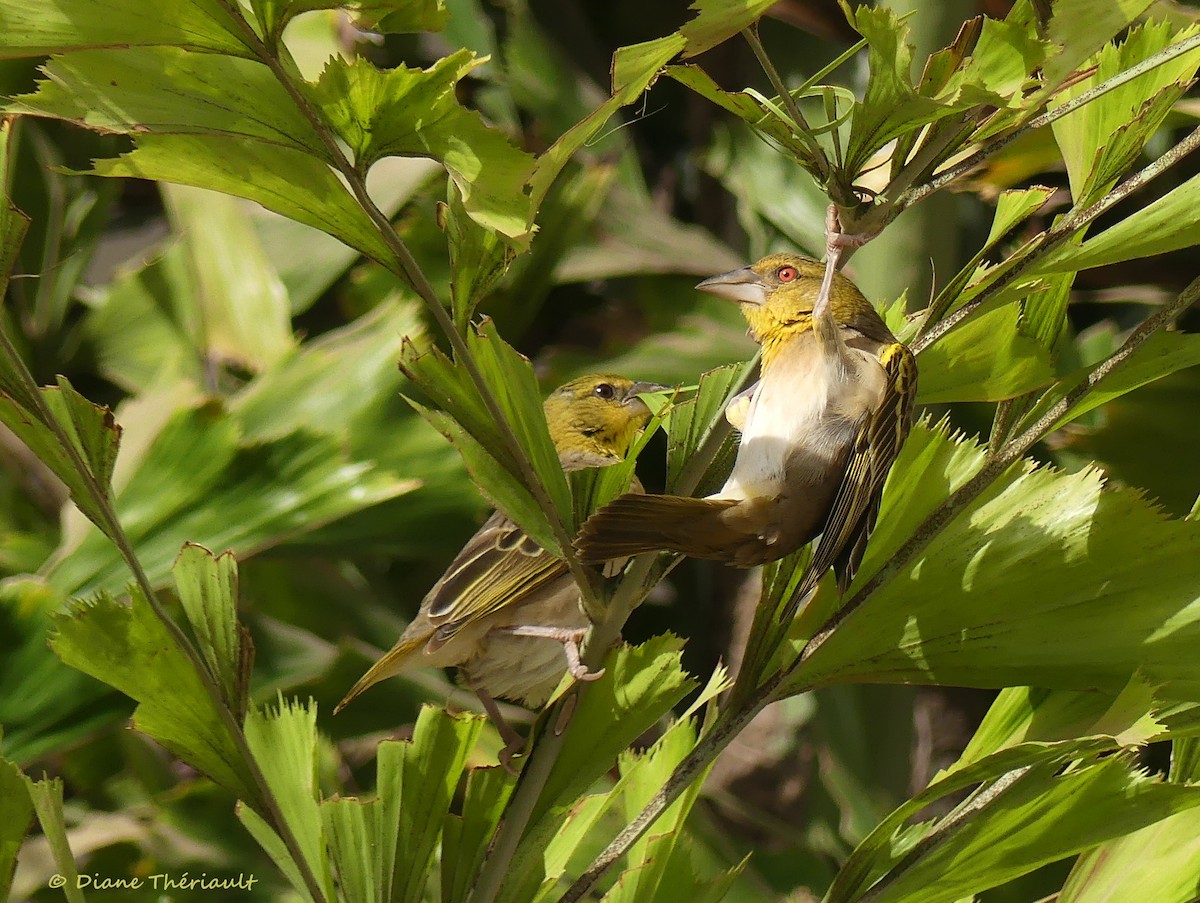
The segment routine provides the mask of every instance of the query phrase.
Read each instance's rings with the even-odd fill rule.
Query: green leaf
[[[572,716],[565,743],[546,781],[535,810],[534,822],[555,807],[569,805],[610,768],[618,755],[698,684],[681,667],[682,640],[669,634],[655,637],[640,646],[622,646],[607,658],[604,676],[588,686]]]
[[[6,119],[0,122],[0,186],[4,186],[3,197],[0,201],[0,295],[7,293],[9,279],[30,222],[29,218],[12,203],[7,186],[11,184],[12,161],[10,156],[14,150],[12,136],[13,120]],[[29,399],[24,393],[23,384],[17,372],[12,369],[15,362],[11,360],[6,346],[4,353],[0,353],[0,389],[14,395],[23,405],[28,406]]]
[[[344,898],[359,903],[379,903],[386,898],[383,889],[375,882],[378,875],[378,855],[375,840],[379,832],[378,820],[379,800],[361,802],[355,799],[336,798],[323,801],[320,806],[323,826],[338,884]]]
[[[1063,474],[1025,461],[1011,468],[947,524],[904,570],[874,592],[868,602],[852,613],[796,672],[796,686],[862,680],[986,687],[1030,685],[1054,688],[1120,690],[1136,671],[1160,688],[1163,699],[1191,699],[1200,686],[1200,663],[1182,651],[1200,639],[1199,559],[1190,553],[1200,541],[1200,524],[1169,519],[1134,493],[1106,488],[1096,471]],[[944,460],[963,452],[978,462],[979,448],[967,440],[956,442],[940,432],[914,429],[888,486],[906,493],[914,514],[922,515],[948,494],[961,475],[958,465],[916,471],[909,462],[930,455]],[[908,533],[895,531],[912,517],[887,492],[879,525],[858,580],[870,575]]]
[[[1010,687],[1001,691],[963,753],[949,770],[957,770],[1004,749],[1028,742],[1050,742],[1097,735],[1111,736],[1121,747],[1142,746],[1162,733],[1163,727],[1151,713],[1158,707],[1152,688],[1136,674],[1119,694],[1083,691],[1048,690],[1026,687]]]
[[[912,47],[905,43],[909,30],[892,10],[860,6],[853,10],[843,1],[843,9],[851,26],[867,40],[870,76],[863,99],[855,108],[850,135],[846,145],[845,168],[850,175],[856,175],[872,155],[890,140],[921,125],[932,122],[954,111],[954,107],[919,95],[914,88],[909,74],[912,62]]]
[[[594,138],[618,109],[633,102],[656,80],[663,66],[685,46],[685,39],[676,33],[655,40],[619,48],[612,58],[612,96],[599,107],[559,137],[549,149],[537,158],[535,170],[530,180],[531,200],[531,216],[536,214],[552,185],[570,158],[582,147]]]
[[[105,177],[132,177],[190,185],[247,198],[273,211],[330,234],[384,265],[393,257],[375,227],[331,169],[317,159],[299,151],[255,141],[199,135],[166,135],[144,134],[137,138],[137,149],[116,159],[95,161],[94,173]]]
[[[40,403],[32,407],[23,407],[16,399],[26,394],[22,386],[11,386],[6,379],[0,399],[0,419],[67,487],[76,506],[97,525],[104,525],[103,503],[109,488],[121,432],[108,408],[94,405],[74,390],[64,377],[59,376],[59,386],[42,388]],[[5,368],[16,374],[23,364],[10,356],[6,342],[0,356],[5,362]],[[75,455],[87,471],[81,474]]]
[[[256,786],[232,736],[230,720],[217,710],[215,700],[206,688],[194,660],[135,588],[127,607],[104,593],[64,615],[55,615],[51,647],[63,662],[121,691],[139,703],[134,715],[134,725],[173,753],[252,806],[260,805]]]
[[[464,205],[461,192],[456,185],[450,185],[447,204],[439,208],[449,248],[451,268],[450,285],[454,320],[457,328],[465,333],[479,303],[503,275],[516,255],[510,244],[503,241],[498,233],[485,228],[471,219]]]
[[[135,15],[125,4],[114,4],[112,0],[46,0],[38,5],[37,15],[31,15],[26,0],[0,0],[0,22],[4,22],[4,41],[0,49],[0,58],[39,56],[85,47],[115,47],[173,45],[194,50],[249,57],[253,54],[245,42],[240,18],[219,0],[167,0],[139,6]]]
[[[667,491],[677,486],[684,471],[702,446],[719,425],[725,409],[733,398],[734,389],[742,383],[747,369],[753,363],[744,365],[731,365],[707,372],[701,376],[698,389],[694,397],[673,407],[671,411],[667,455]],[[718,473],[722,471],[722,464],[731,461],[736,449],[736,438],[731,430],[713,459],[716,465],[710,469]],[[698,490],[696,495],[705,494]]]
[[[1152,900],[1156,903],[1190,903],[1195,900],[1197,886],[1196,877],[1200,872],[1200,809],[1192,808],[1163,819],[1140,830],[1116,838],[1081,855],[1056,899],[1056,903],[1110,903],[1122,900]]]
[[[310,93],[328,122],[353,151],[357,167],[364,172],[379,158],[392,155],[432,157],[445,165],[459,192],[466,213],[481,225],[505,235],[517,249],[526,247],[530,240],[530,201],[523,189],[533,170],[533,158],[514,147],[502,133],[487,126],[478,114],[461,106],[455,96],[455,85],[482,61],[465,49],[442,59],[426,70],[410,69],[403,65],[383,72],[361,57],[350,64],[338,58],[331,59]]]
[[[1068,412],[1055,423],[1052,429],[1058,429],[1108,402],[1178,371],[1200,364],[1200,336],[1169,331],[1161,331],[1149,337],[1119,366],[1114,369],[1079,398]],[[1093,367],[1084,367],[1064,377],[1043,395],[1026,419],[1026,423],[1033,423],[1068,394],[1082,385]]]
[[[1067,166],[1074,201],[1079,208],[1098,200],[1137,160],[1147,140],[1159,129],[1165,117],[1190,84],[1200,61],[1200,48],[1168,61],[1114,89],[1052,123],[1053,133]],[[1056,94],[1050,106],[1052,110],[1196,32],[1193,27],[1176,34],[1167,22],[1153,22],[1130,30],[1119,45],[1109,43],[1099,53],[1094,73]],[[1072,45],[1079,35],[1071,34]]]
[[[786,150],[794,159],[803,163],[809,163],[814,159],[808,145],[794,134],[793,127],[774,110],[770,109],[757,98],[746,92],[726,92],[699,66],[691,64],[665,67],[664,74],[679,82],[749,124],[755,131]],[[772,154],[772,165],[778,165],[777,155]]]
[[[665,893],[676,894],[697,883],[692,872],[689,851],[683,841],[683,828],[704,782],[707,769],[656,820],[652,829],[632,846],[627,855],[629,867],[604,899],[608,903],[634,903],[667,899]],[[696,730],[691,720],[678,722],[648,751],[639,755],[626,750],[618,759],[623,781],[619,785],[626,821],[632,821],[669,778],[674,769],[696,745]]]
[[[1098,4],[1092,0],[1056,0],[1045,36],[1058,47],[1058,51],[1047,56],[1044,74],[1044,90],[1049,90],[1060,84],[1106,43],[1142,14],[1151,4],[1151,0],[1106,0]]]
[[[441,879],[442,903],[464,903],[473,885],[516,784],[515,780],[503,768],[476,768],[468,771],[461,815],[448,814],[443,832]]]
[[[1065,245],[1038,264],[1037,270],[1044,273],[1071,272],[1160,254],[1200,244],[1200,225],[1191,214],[1200,202],[1200,175],[1196,175],[1162,197],[1132,213],[1101,233],[1079,245]]]
[[[58,873],[65,879],[62,888],[66,899],[71,903],[83,903],[84,897],[80,889],[79,877],[74,857],[69,846],[63,812],[63,781],[58,778],[34,781],[24,776],[27,793],[26,798],[31,800],[43,832],[49,844]]]
[[[280,696],[276,708],[253,709],[246,718],[245,727],[246,740],[280,812],[282,818],[295,838],[310,871],[320,882],[328,900],[335,899],[322,831],[322,821],[316,786],[316,705],[310,700],[306,705]]]
[[[117,498],[117,513],[154,585],[165,579],[181,545],[189,541],[244,556],[272,547],[360,509],[412,491],[418,484],[365,461],[349,458],[341,440],[300,430],[270,441],[242,440],[238,419],[213,407],[203,406],[176,411],[158,434],[130,482]],[[117,592],[127,578],[122,561],[107,542],[92,533],[67,557],[56,564],[49,579],[68,593],[80,593],[102,587]]]
[[[442,710],[426,706],[420,711],[411,742],[386,742],[379,745],[377,755],[379,805],[377,841],[381,856],[380,887],[392,889],[390,899],[398,903],[418,903],[422,900],[427,880],[434,863],[434,854],[469,751],[477,740],[485,719],[469,715],[453,716]]]
[[[251,139],[324,158],[329,154],[311,125],[267,67],[258,62],[205,53],[192,53],[173,47],[139,47],[126,49],[82,50],[55,57],[41,68],[45,78],[37,82],[38,92],[15,97],[4,105],[11,112],[62,119],[97,131],[130,134],[194,134],[222,138]]]
[[[0,758],[0,899],[8,899],[18,853],[31,826],[34,815],[34,805],[27,787],[25,777],[16,765]]]
[[[1014,397],[1047,385],[1054,380],[1055,371],[1049,354],[1044,346],[1026,333],[1020,305],[1010,304],[977,316],[923,350],[919,358],[918,403],[929,404],[956,401],[995,401]]]
[[[520,487],[524,476],[519,460],[509,451],[508,442],[481,399],[465,367],[452,362],[436,348],[418,356],[413,345],[408,344],[400,368],[444,411],[454,419],[432,418],[431,422],[458,445],[468,464],[489,481],[480,486],[543,547],[558,554],[558,544],[542,513],[534,519],[527,503],[518,501],[529,491]],[[529,362],[499,336],[492,321],[486,320],[467,334],[467,342],[482,376],[565,524],[570,521],[573,508],[570,493],[541,408],[539,387]],[[495,468],[487,466],[487,456],[502,466],[511,479],[495,479]],[[463,442],[463,433],[473,442]]]
[[[1006,790],[983,810],[918,858],[874,897],[881,903],[899,903],[904,900],[920,899],[925,903],[952,903],[1115,837],[1140,829],[1171,815],[1200,806],[1200,789],[1160,783],[1130,769],[1118,756],[1084,768],[1059,775],[1046,768],[1035,770]],[[971,862],[970,869],[954,867],[961,862]]]
[[[173,572],[180,601],[197,640],[198,648],[215,680],[222,690],[227,705],[240,715],[246,710],[246,684],[249,674],[248,646],[243,649],[237,615],[237,565],[235,557],[229,553],[216,556],[201,546],[187,543],[174,564]]]
[[[264,34],[276,39],[292,19],[301,13],[323,9],[346,9],[353,12],[355,27],[380,33],[408,33],[440,30],[446,23],[447,13],[444,0],[250,0],[255,16]]]
[[[692,57],[711,49],[753,24],[773,4],[773,0],[695,0],[688,9],[696,11],[696,16],[684,25],[679,32],[688,42],[683,57]]]
[[[285,290],[238,201],[230,197],[183,186],[165,186],[164,194],[169,215],[175,230],[183,236],[183,247],[188,257],[196,296],[195,311],[200,314],[195,345],[206,361],[229,362],[255,373],[279,360],[296,346],[291,332],[290,310]]]

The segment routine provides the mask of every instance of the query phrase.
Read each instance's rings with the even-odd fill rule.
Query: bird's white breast
[[[833,464],[844,452],[847,443],[851,441],[861,419],[878,399],[884,373],[874,355],[849,347],[845,370],[837,361],[826,361],[811,332],[796,338],[774,358],[751,399],[734,468],[723,488],[712,497],[741,499],[779,496],[783,486],[788,459],[801,447],[810,470],[819,471],[821,463]]]

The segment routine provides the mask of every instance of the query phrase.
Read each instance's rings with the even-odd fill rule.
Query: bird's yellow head
[[[543,404],[551,435],[560,457],[569,468],[574,461],[579,466],[599,463],[597,459],[624,458],[638,430],[644,428],[652,416],[649,408],[637,395],[641,392],[662,391],[665,387],[610,374],[592,374],[577,378],[556,389]]]
[[[711,277],[698,284],[697,288],[739,303],[755,340],[766,346],[779,339],[811,329],[813,307],[818,295],[825,268],[823,263],[794,254],[781,253],[768,256],[747,267]],[[831,310],[835,321],[840,324],[855,324],[864,317],[879,319],[874,309],[854,284],[840,273],[835,273],[830,296]]]

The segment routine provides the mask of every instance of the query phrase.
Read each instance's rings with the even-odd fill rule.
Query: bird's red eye
[[[798,272],[794,266],[786,265],[779,268],[776,273],[777,279],[781,282],[785,283],[793,281],[797,278]]]

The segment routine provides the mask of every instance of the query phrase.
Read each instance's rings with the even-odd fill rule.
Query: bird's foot
[[[568,670],[576,680],[593,681],[603,676],[605,670],[592,671],[582,663],[579,644],[587,634],[586,628],[567,628],[536,625],[516,625],[496,629],[513,635],[520,636],[538,637],[555,640],[562,644],[567,661]]]
[[[493,697],[480,686],[468,684],[479,699],[489,719],[506,745],[498,753],[499,764],[511,775],[516,777],[520,771],[512,764],[512,758],[523,751],[527,741],[507,723]]]

